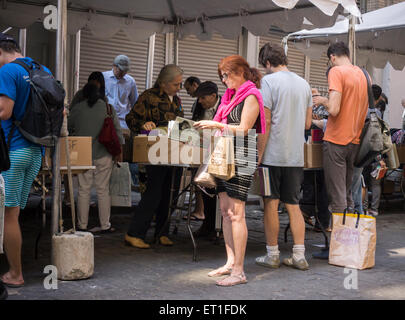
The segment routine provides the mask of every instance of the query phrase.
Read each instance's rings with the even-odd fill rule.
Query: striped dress
[[[255,127],[253,127],[254,134],[249,134],[243,137],[234,137],[235,170],[235,176],[228,181],[217,179],[217,193],[226,192],[229,197],[238,199],[245,202],[247,201],[248,193],[253,177],[253,175],[257,167],[257,162],[258,158],[257,151],[257,137]],[[241,121],[241,117],[244,104],[244,100],[233,109],[227,117],[227,123],[231,125],[239,125]]]

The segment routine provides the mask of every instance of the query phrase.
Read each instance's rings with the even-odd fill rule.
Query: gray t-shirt
[[[263,98],[264,106],[270,109],[271,113],[271,124],[269,137],[263,157],[262,163],[266,165],[285,167],[304,167],[304,162],[305,124],[307,108],[312,106],[312,94],[309,84],[295,73],[287,71],[280,71],[275,73],[264,76],[261,81],[261,91]]]

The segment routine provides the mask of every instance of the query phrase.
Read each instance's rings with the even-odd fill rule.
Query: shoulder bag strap
[[[361,68],[366,78],[367,82],[368,99],[369,103],[369,107],[370,109],[374,109],[375,108],[374,103],[374,98],[372,92],[371,85],[371,81],[367,72],[364,68]]]
[[[112,111],[111,106],[107,101],[106,103],[107,115],[110,117],[112,117]]]

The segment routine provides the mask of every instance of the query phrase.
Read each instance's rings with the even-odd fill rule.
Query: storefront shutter
[[[179,52],[178,63],[184,72],[183,82],[188,76],[196,76],[202,81],[214,81],[218,86],[220,95],[222,95],[226,89],[219,79],[217,70],[218,64],[222,58],[231,55],[238,54],[238,40],[232,40],[224,39],[220,34],[214,34],[211,40],[205,41],[200,41],[194,36],[189,36],[184,39],[179,41]],[[184,110],[185,117],[191,119],[191,108],[195,98],[191,98],[184,88],[180,91],[180,96]]]
[[[325,55],[320,58],[322,59],[317,60],[311,59],[310,62],[310,83],[311,87],[316,88],[320,91],[320,93],[324,95],[328,93],[328,84],[326,75],[328,58],[327,59],[326,53]]]
[[[81,39],[80,74],[80,88],[85,84],[90,73],[94,71],[102,71],[111,70],[113,61],[116,56],[120,54],[127,55],[131,60],[131,69],[128,73],[135,79],[139,94],[145,90],[148,50],[148,40],[141,42],[134,42],[129,40],[123,32],[120,32],[111,39],[106,40],[98,39],[92,36],[90,32],[82,30]],[[165,49],[164,35],[157,35],[155,42],[155,56],[153,78],[155,80],[160,70],[164,65]]]

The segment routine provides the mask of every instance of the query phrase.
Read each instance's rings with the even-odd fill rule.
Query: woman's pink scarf
[[[221,103],[215,116],[213,120],[226,124],[227,124],[227,117],[233,109],[250,95],[255,95],[259,103],[260,117],[256,123],[256,132],[259,133],[264,134],[266,130],[265,117],[264,107],[263,100],[262,96],[260,92],[252,81],[246,81],[235,93],[235,89],[227,89],[223,97],[222,98]],[[234,99],[231,103],[231,101],[234,96]]]

